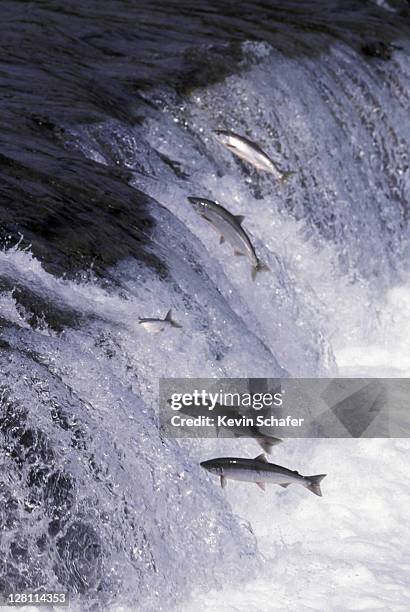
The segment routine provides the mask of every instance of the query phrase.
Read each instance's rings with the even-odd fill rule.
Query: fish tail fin
[[[280,181],[282,184],[286,183],[292,176],[296,174],[296,172],[294,171],[284,171],[281,176]]]
[[[258,442],[260,446],[266,453],[271,454],[272,450],[272,447],[282,442],[282,440],[281,439],[272,437],[268,438],[262,438],[262,437],[257,439]]]
[[[257,273],[260,272],[266,271],[270,271],[270,268],[262,262],[258,260],[257,264],[252,267],[251,274],[252,280],[255,281]]]
[[[320,482],[325,478],[326,474],[320,474],[322,475],[307,476],[306,479],[310,483],[306,485],[306,488],[311,491],[315,494],[319,496],[322,496],[322,494],[320,486]]]
[[[172,309],[170,309],[166,315],[165,320],[165,321],[169,322],[172,326],[173,327],[178,328],[182,328],[182,325],[178,324],[177,322],[173,320],[172,315]]]

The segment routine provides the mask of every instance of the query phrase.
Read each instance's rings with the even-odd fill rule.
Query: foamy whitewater
[[[157,222],[150,248],[166,258],[169,274],[164,279],[130,257],[110,269],[110,283],[104,284],[90,272],[77,282],[51,275],[29,251],[18,246],[0,252],[0,266],[11,287],[0,294],[1,342],[10,347],[2,354],[3,402],[19,402],[22,420],[38,433],[41,461],[29,458],[18,473],[9,447],[0,451],[0,465],[7,481],[0,491],[9,523],[0,540],[5,551],[8,541],[28,540],[29,557],[12,562],[40,581],[43,571],[53,578],[50,587],[63,583],[88,600],[77,609],[154,610],[232,612],[384,610],[403,611],[410,609],[410,554],[408,464],[408,439],[289,440],[274,448],[270,460],[305,474],[327,473],[321,499],[300,487],[268,487],[265,493],[254,485],[230,481],[223,491],[218,480],[199,467],[199,461],[228,454],[254,458],[260,450],[253,440],[165,440],[156,428],[159,377],[260,377],[289,376],[410,377],[410,284],[407,261],[409,242],[403,203],[409,199],[408,147],[410,128],[408,118],[410,77],[409,44],[402,41],[391,62],[369,66],[358,53],[340,42],[318,57],[286,58],[266,43],[244,42],[240,70],[223,80],[182,94],[160,87],[145,91],[148,110],[143,122],[132,128],[117,121],[70,128],[70,139],[83,154],[101,164],[119,163],[133,172],[132,183],[164,206],[151,211]],[[232,255],[232,249],[191,209],[186,196],[205,196],[241,215],[260,257],[271,269],[252,282],[248,260]],[[284,186],[238,161],[214,139],[213,129],[229,129],[249,136],[295,176]],[[13,286],[26,287],[76,321],[59,332],[46,321],[32,326],[31,314],[16,301]],[[138,323],[138,317],[164,317],[170,307],[181,328],[150,336]],[[32,470],[36,462],[53,468],[54,484],[64,478],[63,492],[50,484],[46,489],[46,516],[37,494],[42,476]],[[40,537],[50,541],[40,553],[37,544]],[[44,536],[53,521],[57,535]]]

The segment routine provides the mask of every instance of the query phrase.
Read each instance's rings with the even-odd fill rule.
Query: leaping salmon
[[[292,471],[284,467],[267,462],[265,454],[262,454],[253,459],[239,458],[231,457],[217,458],[202,462],[200,465],[209,472],[220,477],[221,485],[223,489],[227,483],[227,479],[250,482],[257,484],[262,490],[265,490],[265,484],[276,484],[285,488],[294,483],[302,485],[316,495],[322,496],[320,483],[327,474],[308,476],[303,476],[296,471]]]
[[[145,330],[150,333],[158,333],[163,331],[167,327],[182,328],[182,326],[172,319],[172,310],[169,310],[164,319],[150,318],[139,318],[139,324],[142,325]]]
[[[242,136],[230,131],[219,130],[214,132],[218,141],[231,151],[234,154],[252,165],[258,169],[268,172],[275,176],[282,183],[286,182],[296,172],[292,171],[282,171],[274,161],[255,143]]]
[[[225,208],[209,199],[196,197],[188,197],[188,199],[198,213],[209,223],[213,226],[220,236],[220,244],[226,241],[233,247],[235,256],[247,256],[252,265],[252,280],[255,280],[257,272],[266,271],[270,269],[262,262],[258,258],[250,239],[242,226],[245,217],[238,215],[233,215]]]

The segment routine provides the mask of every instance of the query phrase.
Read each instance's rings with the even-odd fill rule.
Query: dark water
[[[162,439],[156,428],[156,383],[161,375],[327,375],[337,367],[331,344],[336,330],[351,319],[343,297],[351,291],[354,303],[366,296],[370,322],[377,318],[375,298],[399,276],[408,246],[408,158],[405,121],[409,100],[408,44],[410,9],[407,1],[390,1],[391,12],[373,2],[83,1],[41,1],[0,3],[0,173],[1,290],[0,519],[0,589],[48,588],[69,590],[81,609],[110,609],[118,602],[135,609],[168,609],[193,589],[249,576],[260,561],[253,536],[197,467],[198,446],[184,448]],[[251,228],[275,278],[266,280],[257,300],[248,273],[224,268],[202,228],[177,204],[196,189],[211,194],[220,184],[222,198],[260,204],[261,221]],[[282,198],[273,186],[216,149],[209,138],[212,128],[223,125],[268,141],[301,178]],[[137,315],[163,315],[173,305],[187,332],[183,339],[148,340],[136,327]],[[367,56],[360,50],[369,41],[397,45],[390,60]],[[279,232],[270,223],[272,211],[289,217]],[[339,303],[332,292],[338,286],[347,287]],[[287,248],[301,262],[292,266]]]

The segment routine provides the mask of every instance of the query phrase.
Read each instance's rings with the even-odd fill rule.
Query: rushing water
[[[1,4],[1,121],[0,384],[0,591],[41,587],[68,590],[80,610],[123,608],[148,611],[188,605],[188,610],[323,610],[324,599],[332,609],[406,609],[406,543],[400,532],[406,509],[405,441],[288,441],[277,452],[283,463],[328,473],[323,501],[296,490],[262,493],[238,484],[223,493],[198,465],[215,452],[257,453],[254,442],[212,440],[179,443],[159,436],[156,411],[159,376],[409,376],[410,284],[408,280],[410,95],[409,14],[407,2],[241,2],[131,1],[78,3],[40,0],[28,3],[7,1]],[[270,268],[252,284],[249,262],[234,255],[188,204],[187,195],[209,196],[242,216],[260,257]],[[214,129],[232,129],[258,142],[283,167],[297,173],[283,186],[234,158],[213,138]],[[138,317],[164,316],[170,307],[182,327],[151,337],[138,324]],[[361,46],[369,40],[395,41],[390,61],[363,56]]]

